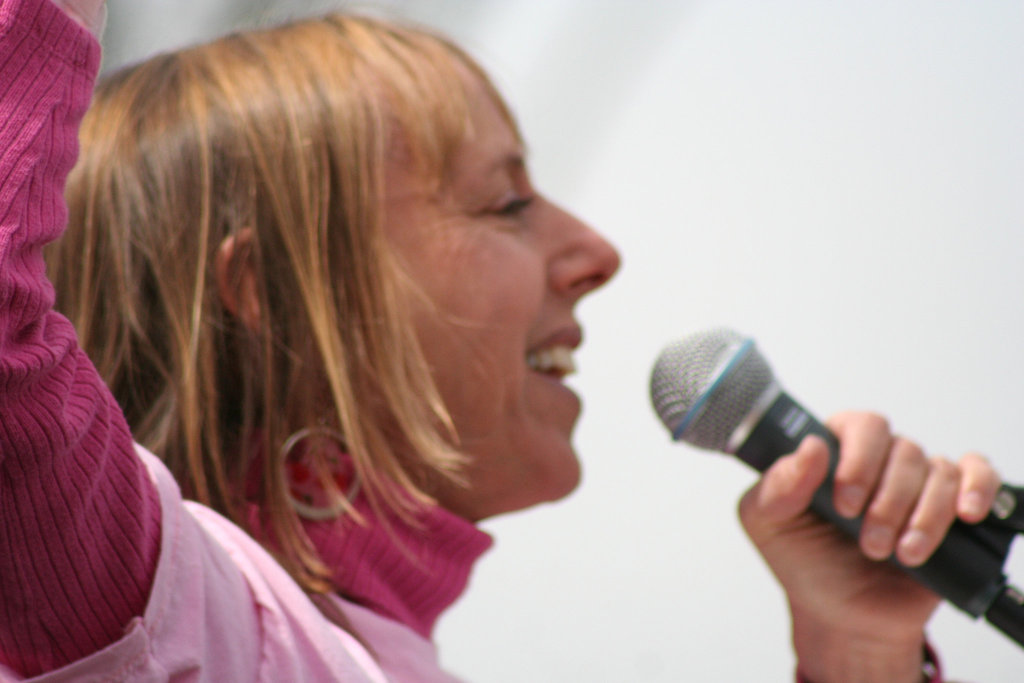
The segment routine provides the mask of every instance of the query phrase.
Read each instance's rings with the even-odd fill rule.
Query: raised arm
[[[100,649],[121,637],[127,624],[144,610],[159,549],[159,505],[154,488],[133,451],[132,439],[118,406],[77,344],[71,324],[51,310],[54,294],[44,272],[41,247],[58,236],[65,224],[64,181],[77,155],[77,126],[87,106],[100,57],[99,45],[78,23],[99,31],[103,3],[96,0],[63,0],[79,23],[72,22],[51,0],[0,0],[0,587],[0,664],[26,676],[48,671]]]

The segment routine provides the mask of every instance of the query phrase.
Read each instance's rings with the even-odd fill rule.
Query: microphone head
[[[755,347],[753,341],[727,329],[719,328],[691,335],[669,346],[660,354],[653,368],[650,383],[650,396],[656,412],[675,439],[709,450],[728,451],[731,438],[775,381],[771,368]]]

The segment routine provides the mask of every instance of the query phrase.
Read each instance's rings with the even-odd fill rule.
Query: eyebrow
[[[496,158],[489,162],[487,166],[488,171],[501,167],[523,165],[525,164],[525,152],[520,148],[517,148],[499,153]]]
[[[517,173],[525,173],[527,167],[525,146],[520,142],[516,148],[500,152],[493,158],[483,162],[476,171],[464,167],[459,174],[463,179],[457,182],[466,182],[470,186],[477,186],[483,182],[487,182],[494,178],[506,175],[513,176]]]
[[[525,150],[520,149],[515,151],[504,154],[487,165],[484,169],[482,174],[488,177],[498,172],[505,172],[511,170],[522,170],[526,168],[526,157]]]

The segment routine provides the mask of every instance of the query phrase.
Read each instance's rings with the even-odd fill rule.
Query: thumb
[[[753,537],[761,530],[767,531],[785,524],[802,515],[808,508],[815,492],[827,476],[829,461],[828,445],[819,437],[811,435],[803,440],[795,452],[777,460],[754,486],[745,493],[740,502],[739,513],[744,526]]]

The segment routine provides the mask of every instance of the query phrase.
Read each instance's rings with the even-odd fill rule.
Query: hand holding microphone
[[[727,330],[712,330],[686,339],[666,349],[656,363],[651,380],[651,396],[657,412],[674,437],[701,448],[732,453],[766,475],[744,498],[740,510],[746,529],[787,591],[794,618],[794,638],[816,652],[827,651],[832,637],[860,637],[896,646],[903,637],[909,649],[921,640],[922,627],[937,604],[937,593],[973,616],[983,615],[1019,642],[1024,643],[1024,610],[1001,570],[1014,534],[1013,514],[1018,491],[999,487],[997,475],[980,456],[968,456],[957,465],[926,457],[914,443],[892,436],[884,419],[864,414],[848,414],[833,420],[829,430],[784,393],[752,341]],[[998,496],[1007,522],[991,516],[979,525]],[[858,540],[863,553],[834,529]],[[869,560],[894,555],[890,564]]]

